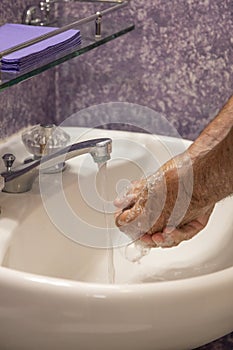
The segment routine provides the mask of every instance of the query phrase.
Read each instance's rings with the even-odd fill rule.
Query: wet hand
[[[178,245],[182,241],[190,239],[203,229],[207,224],[213,209],[213,205],[202,207],[198,205],[198,200],[192,198],[192,193],[188,191],[183,181],[186,173],[182,171],[178,174],[177,167],[177,163],[172,160],[167,163],[154,175],[145,179],[133,182],[127,192],[115,200],[115,204],[118,209],[116,216],[116,225],[134,240],[139,239],[146,245],[152,247],[170,247]],[[184,191],[178,189],[184,187]]]

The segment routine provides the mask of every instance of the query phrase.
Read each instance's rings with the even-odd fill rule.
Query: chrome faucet
[[[94,161],[99,164],[104,163],[110,159],[110,155],[112,148],[112,140],[109,138],[98,138],[69,145],[54,153],[33,161],[27,164],[20,165],[12,170],[12,166],[15,159],[14,155],[10,154],[6,154],[2,157],[6,167],[6,171],[0,174],[0,190],[10,193],[21,193],[29,191],[32,187],[34,180],[38,175],[40,170],[44,170],[54,166],[67,160],[83,154],[90,153]]]

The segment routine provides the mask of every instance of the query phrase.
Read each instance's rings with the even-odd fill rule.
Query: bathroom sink
[[[140,259],[141,249],[115,227],[113,201],[119,192],[133,180],[153,172],[168,159],[184,150],[191,142],[175,138],[118,131],[94,130],[66,127],[72,141],[101,137],[110,137],[113,141],[113,152],[106,171],[99,171],[89,154],[68,160],[66,169],[63,173],[51,174],[41,173],[30,192],[19,194],[1,193],[0,272],[0,344],[7,349],[22,349],[91,350],[95,349],[154,350],[182,350],[192,349],[232,331],[233,327],[233,214],[233,198],[228,198],[217,205],[207,227],[191,240],[169,249],[153,249]],[[1,154],[9,151],[15,153],[19,162],[28,156],[18,135],[1,145]]]

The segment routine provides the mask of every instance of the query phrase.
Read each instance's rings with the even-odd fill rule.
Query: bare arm
[[[213,204],[233,193],[233,96],[231,98],[218,115],[204,130],[194,143],[191,146],[188,151],[192,159],[194,172],[194,194],[204,203]]]
[[[213,121],[209,124],[187,151],[167,162],[152,177],[136,182],[124,198],[118,198],[115,203],[120,209],[116,216],[116,223],[122,231],[134,237],[141,237],[141,240],[151,246],[161,246],[166,247],[176,245],[183,241],[191,238],[206,226],[215,203],[233,193],[233,96],[228,102]],[[193,181],[191,189],[187,189],[191,176]],[[166,199],[162,198],[164,194],[164,182],[166,186]],[[176,213],[183,213],[180,217]],[[192,173],[190,177],[190,164]]]

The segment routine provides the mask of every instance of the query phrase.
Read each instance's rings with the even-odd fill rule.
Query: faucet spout
[[[73,144],[63,148],[57,152],[54,153],[33,161],[28,164],[24,164],[12,169],[11,168],[4,172],[0,173],[0,190],[10,193],[22,193],[28,191],[32,188],[33,183],[38,174],[40,170],[44,170],[62,162],[80,155],[89,153],[93,158],[94,162],[99,163],[104,163],[110,159],[110,154],[112,150],[112,140],[109,138],[101,138],[97,139],[93,139]]]

